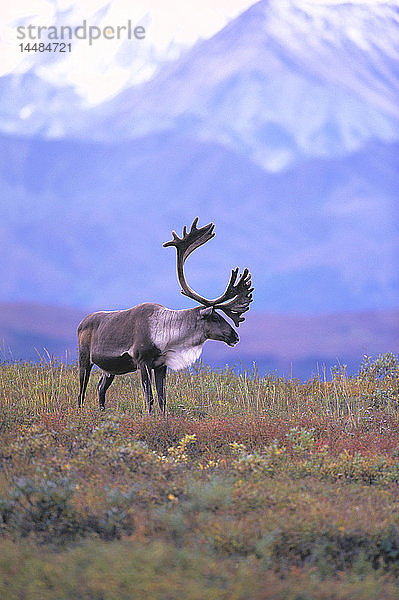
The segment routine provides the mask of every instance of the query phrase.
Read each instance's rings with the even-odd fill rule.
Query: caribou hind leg
[[[83,404],[88,383],[90,376],[91,370],[93,366],[93,362],[91,361],[90,350],[91,335],[89,330],[82,329],[80,324],[78,329],[79,367],[79,373],[80,389],[78,399],[78,407],[80,408]]]
[[[93,363],[81,356],[79,358],[79,367],[80,389],[78,399],[78,407],[80,408],[83,404],[84,399]]]
[[[149,414],[151,413],[153,405],[153,395],[151,381],[151,369],[145,364],[141,364],[140,369],[141,379],[142,385],[146,399],[147,409]]]
[[[105,410],[105,397],[107,389],[109,388],[114,379],[115,375],[109,373],[103,372],[103,373],[98,383],[97,388],[99,400],[99,404],[100,410]]]
[[[166,406],[166,400],[165,385],[167,366],[165,365],[154,368],[155,379],[155,383],[157,394],[157,398],[160,409],[163,415],[165,414]]]

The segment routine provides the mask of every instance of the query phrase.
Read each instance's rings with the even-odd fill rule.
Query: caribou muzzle
[[[237,333],[233,330],[226,341],[227,344],[232,347],[236,345],[239,341],[239,337]]]

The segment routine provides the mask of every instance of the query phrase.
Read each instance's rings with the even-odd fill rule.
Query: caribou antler
[[[213,300],[206,299],[198,294],[190,288],[186,281],[184,273],[184,263],[188,256],[197,248],[209,241],[214,235],[214,224],[211,223],[197,230],[198,216],[193,222],[188,234],[187,229],[184,225],[182,238],[178,237],[174,230],[172,233],[174,239],[163,244],[164,247],[171,246],[175,246],[177,250],[177,273],[179,282],[182,288],[182,294],[183,294],[208,307],[212,306],[216,309],[222,310],[228,317],[232,319],[237,327],[245,319],[241,315],[249,309],[249,305],[252,300],[251,275],[246,267],[236,284],[239,268],[233,269],[228,285],[224,293],[219,297]]]

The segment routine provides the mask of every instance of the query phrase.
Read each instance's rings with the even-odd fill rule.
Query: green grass
[[[93,376],[83,410],[77,411],[77,367],[52,361],[35,364],[0,364],[0,598],[15,599],[169,599],[291,599],[296,600],[397,598],[399,594],[399,396],[399,364],[392,354],[374,360],[365,359],[356,377],[348,377],[343,369],[337,369],[330,381],[318,376],[305,383],[271,374],[262,378],[255,372],[238,375],[231,370],[213,371],[200,365],[192,372],[171,373],[168,379],[168,417],[146,416],[139,381],[135,375],[117,378],[108,392],[106,412],[98,411],[95,386],[98,375]]]

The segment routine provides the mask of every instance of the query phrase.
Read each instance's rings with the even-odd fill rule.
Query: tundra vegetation
[[[161,599],[214,600],[259,600],[396,599],[399,595],[399,362],[390,354],[373,359],[365,357],[356,377],[347,375],[344,367],[338,366],[327,379],[322,372],[303,382],[271,373],[261,378],[255,371],[238,374],[229,368],[217,372],[198,363],[189,371],[172,372],[168,381],[168,415],[146,415],[138,373],[118,378],[111,389],[105,411],[98,411],[95,376],[90,383],[84,408],[77,410],[77,366],[49,359],[37,364],[4,362],[0,367],[0,597],[9,600],[71,600]]]

